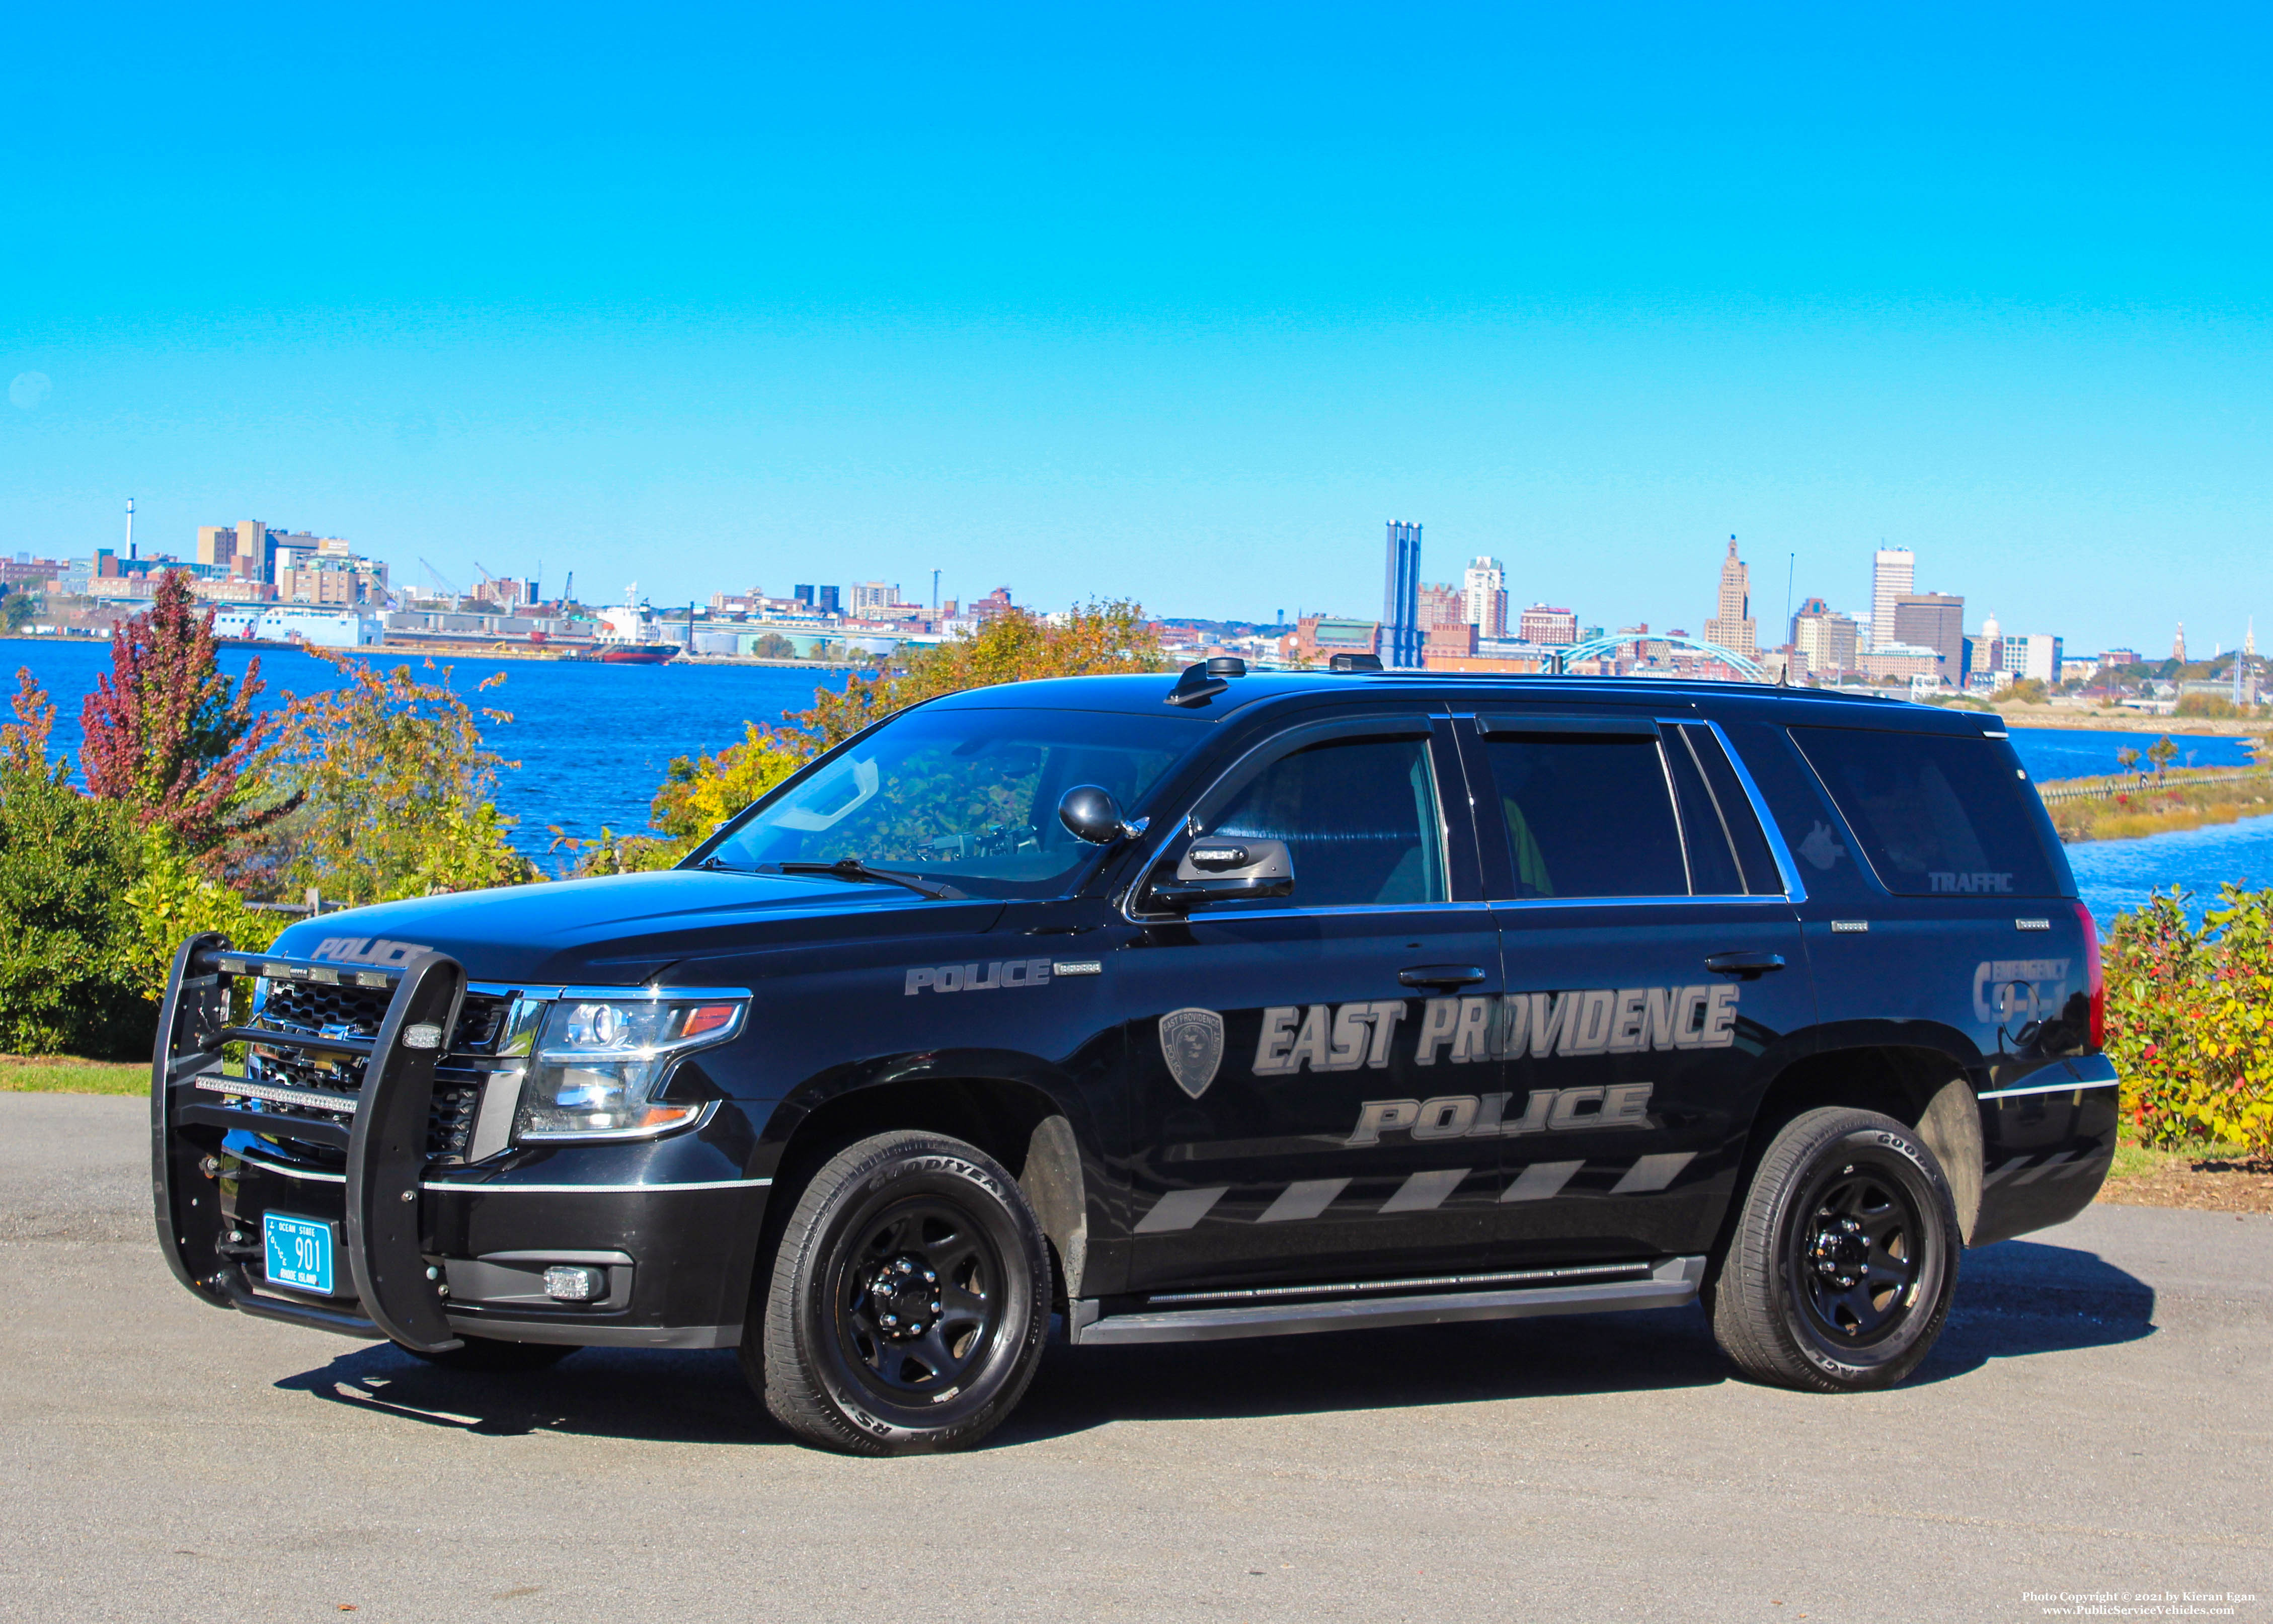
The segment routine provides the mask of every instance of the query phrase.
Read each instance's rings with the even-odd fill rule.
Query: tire
[[[823,1447],[873,1456],[935,1453],[975,1446],[1011,1411],[1031,1380],[1046,1342],[1051,1299],[1051,1262],[1041,1229],[1016,1183],[1001,1165],[976,1147],[941,1135],[902,1130],[862,1139],[832,1157],[806,1184],[780,1239],[762,1315],[745,1327],[741,1362],[773,1417],[799,1438]]]
[[[1852,1109],[1827,1108],[1804,1112],[1777,1133],[1753,1174],[1725,1255],[1707,1282],[1702,1297],[1718,1343],[1743,1375],[1755,1381],[1806,1391],[1846,1392],[1887,1388],[1907,1377],[1930,1352],[1947,1318],[1958,1275],[1960,1244],[1957,1216],[1947,1179],[1933,1154],[1901,1123],[1882,1115]]]
[[[474,1372],[524,1372],[542,1370],[580,1350],[576,1345],[525,1342],[465,1335],[461,1348],[439,1352],[429,1352],[406,1348],[401,1350],[421,1360],[446,1369]]]

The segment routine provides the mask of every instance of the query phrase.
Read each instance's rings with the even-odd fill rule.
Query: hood
[[[429,949],[457,959],[474,981],[640,986],[683,959],[716,959],[832,939],[984,929],[1004,905],[990,899],[936,902],[893,884],[846,883],[833,878],[677,869],[654,873],[551,882],[374,905],[301,921],[282,933],[274,951],[336,962],[394,965]],[[665,979],[692,985],[684,974]]]

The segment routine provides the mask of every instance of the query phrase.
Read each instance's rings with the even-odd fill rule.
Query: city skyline
[[[911,10],[869,21],[761,10],[580,50],[574,20],[532,68],[524,26],[503,14],[454,18],[448,52],[420,51],[326,15],[208,18],[135,7],[29,14],[19,33],[11,254],[0,268],[0,550],[81,553],[112,542],[129,493],[143,534],[177,536],[224,514],[270,514],[394,559],[476,559],[512,575],[644,582],[658,598],[698,595],[718,570],[766,583],[809,579],[821,558],[967,598],[1009,578],[1041,603],[1125,594],[1161,613],[1268,617],[1296,597],[1354,610],[1375,598],[1377,515],[1423,514],[1437,558],[1500,557],[1513,596],[1670,625],[1702,623],[1684,560],[1703,537],[1744,538],[1759,620],[1780,616],[1785,553],[1812,591],[1855,607],[1857,558],[1880,544],[1941,560],[1938,584],[2061,627],[2078,645],[2146,640],[2183,618],[2200,646],[2241,640],[2273,511],[2269,132],[2251,115],[2268,19],[2233,11],[2191,30],[2076,29],[2053,56],[2027,11],[1947,21],[1827,14],[1804,29],[1662,7],[1608,17],[1446,8],[1322,14],[1286,28],[1253,14],[975,19]],[[325,118],[183,119],[177,110],[221,82],[323,104]]]

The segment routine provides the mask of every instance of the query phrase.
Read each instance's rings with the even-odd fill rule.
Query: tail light
[[[2096,1052],[2104,1048],[2105,1024],[2106,997],[2104,975],[2099,936],[2095,921],[2086,904],[2077,902],[2075,909],[2083,935],[2089,990],[2089,1047]]]

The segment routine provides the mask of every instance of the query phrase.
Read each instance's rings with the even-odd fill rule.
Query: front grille
[[[437,1071],[426,1144],[428,1159],[446,1163],[463,1162],[470,1140],[486,1069],[479,1061],[495,1053],[512,1001],[508,996],[469,992],[463,998],[455,1030]],[[392,995],[386,990],[296,981],[272,981],[251,1025],[298,1034],[369,1040],[376,1038]],[[357,1094],[363,1085],[366,1059],[358,1054],[329,1054],[292,1047],[253,1045],[246,1063],[249,1080]],[[289,1123],[295,1116],[338,1123],[341,1115],[308,1107],[271,1102],[261,1108],[279,1119],[279,1136],[291,1138]]]

